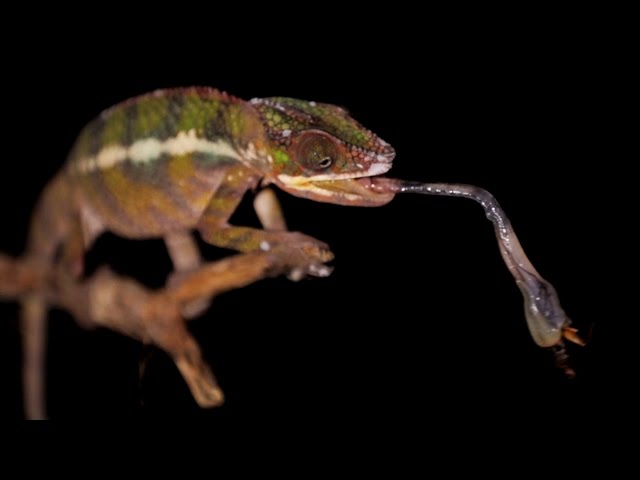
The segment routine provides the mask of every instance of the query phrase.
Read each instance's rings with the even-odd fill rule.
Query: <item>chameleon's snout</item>
[[[391,145],[380,139],[378,139],[379,150],[377,152],[371,159],[371,163],[375,165],[379,165],[381,170],[382,168],[385,171],[389,170],[396,155],[396,153],[394,149]]]

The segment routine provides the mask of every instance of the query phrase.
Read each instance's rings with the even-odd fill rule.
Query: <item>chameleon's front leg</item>
[[[174,284],[185,278],[192,272],[202,266],[203,260],[197,244],[190,232],[174,232],[165,236],[164,240],[174,268],[169,284]],[[273,191],[269,189],[264,189],[257,194],[254,201],[254,208],[263,227],[267,230],[283,232],[287,229],[280,205]],[[195,318],[210,306],[210,299],[203,298],[185,304],[182,309],[183,316],[188,319]],[[303,272],[295,272],[290,275],[297,276],[303,274]],[[330,271],[329,267],[325,267],[328,275]]]
[[[298,232],[292,232],[284,230],[284,223],[274,197],[259,197],[265,200],[256,204],[256,211],[264,223],[272,223],[266,230],[240,226],[235,226],[228,223],[229,218],[240,202],[249,185],[223,185],[218,189],[202,216],[197,226],[198,230],[205,241],[216,246],[242,252],[267,251],[277,248],[285,247],[291,249],[291,255],[316,256],[324,262],[331,260],[332,255],[327,244]],[[310,266],[306,273],[323,276],[325,274],[323,269]]]
[[[308,275],[320,277],[325,277],[331,274],[333,268],[323,264],[333,258],[332,253],[327,250],[323,250],[307,252],[298,249],[293,244],[289,246],[289,252],[290,262],[297,262],[299,265],[294,265],[288,273],[288,278],[294,281],[298,281]],[[273,190],[269,189],[264,189],[257,194],[254,200],[254,209],[262,225],[266,230],[283,232],[287,230],[286,222],[279,202]],[[309,253],[316,256],[314,261],[304,261],[305,256]]]

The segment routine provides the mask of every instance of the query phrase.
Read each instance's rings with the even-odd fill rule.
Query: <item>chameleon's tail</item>
[[[25,415],[27,419],[46,419],[46,404],[45,397],[46,373],[45,362],[46,358],[47,318],[48,306],[43,292],[33,291],[21,298],[21,326],[23,355],[23,394]],[[39,264],[49,268],[55,265],[60,248],[70,234],[70,213],[69,190],[63,176],[58,176],[51,181],[42,194],[35,208],[30,227],[25,261]]]
[[[26,296],[21,302],[22,347],[23,355],[23,390],[25,415],[27,419],[46,419],[45,394],[45,377],[46,336],[47,326],[46,321],[47,307],[43,297],[35,292]]]

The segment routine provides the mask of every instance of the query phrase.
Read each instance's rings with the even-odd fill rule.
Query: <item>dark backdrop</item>
[[[458,423],[476,419],[509,420],[540,412],[553,425],[573,409],[581,416],[602,412],[602,391],[610,401],[625,400],[617,392],[621,363],[615,337],[621,331],[604,291],[616,278],[599,273],[609,265],[603,251],[610,209],[587,192],[611,173],[609,128],[611,95],[616,92],[609,56],[596,41],[532,28],[520,33],[518,25],[506,31],[412,28],[393,34],[383,28],[384,16],[352,37],[336,37],[336,32],[350,30],[342,22],[283,34],[285,27],[242,41],[235,36],[217,36],[195,27],[156,45],[152,31],[140,37],[127,25],[116,41],[98,45],[91,31],[82,31],[74,41],[60,41],[55,34],[38,40],[37,47],[7,55],[3,114],[10,124],[5,129],[0,195],[2,222],[0,249],[17,255],[24,245],[29,214],[40,190],[61,165],[79,129],[101,110],[121,100],[162,86],[211,85],[243,98],[280,95],[339,104],[398,150],[392,176],[406,179],[471,183],[490,189],[509,214],[525,248],[538,270],[557,287],[565,309],[581,330],[593,332],[590,347],[569,349],[579,377],[570,383],[554,368],[551,356],[534,345],[525,326],[521,296],[501,260],[490,225],[479,206],[466,200],[403,195],[381,209],[363,209],[313,203],[278,192],[290,227],[329,242],[336,255],[334,275],[295,283],[283,279],[267,280],[219,298],[207,314],[190,325],[228,398],[225,407],[209,411],[199,410],[170,360],[163,353],[108,331],[83,331],[62,311],[51,315],[48,362],[49,413],[53,417],[191,416],[235,424],[260,418],[290,424],[318,421],[336,426],[354,422],[369,425],[410,425],[423,432],[436,418]],[[161,241],[129,242],[109,235],[101,238],[87,259],[90,269],[105,264],[158,287],[170,267]],[[19,345],[16,305],[0,304],[0,369],[2,416],[20,418]],[[236,222],[255,223],[247,201],[237,213]],[[144,378],[137,376],[142,358],[148,361]]]

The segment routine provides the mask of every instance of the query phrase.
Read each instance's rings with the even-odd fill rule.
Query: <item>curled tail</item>
[[[20,299],[21,305],[20,319],[22,339],[24,412],[27,419],[46,419],[46,402],[45,397],[46,373],[45,362],[46,358],[47,316],[48,307],[44,293],[36,291],[27,294]],[[32,218],[26,252],[25,261],[40,264],[49,269],[57,263],[60,249],[67,242],[74,223],[73,206],[70,190],[64,176],[60,174],[47,185],[37,204]]]

